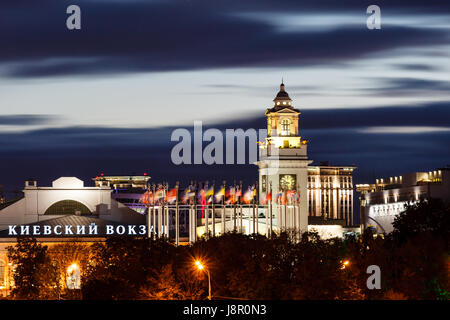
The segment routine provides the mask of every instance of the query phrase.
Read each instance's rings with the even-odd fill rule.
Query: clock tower
[[[274,205],[276,201],[276,195],[281,191],[296,190],[299,195],[299,206],[289,206],[286,213],[281,214],[281,210],[274,210],[277,220],[278,228],[297,229],[299,228],[301,232],[306,232],[308,228],[308,204],[307,191],[308,165],[313,162],[307,158],[307,141],[302,139],[299,128],[299,119],[300,111],[294,108],[292,104],[292,100],[286,91],[284,83],[281,83],[280,90],[273,101],[274,105],[266,110],[265,114],[267,118],[267,138],[259,145],[259,161],[256,163],[259,168],[259,194],[263,195],[271,191]]]

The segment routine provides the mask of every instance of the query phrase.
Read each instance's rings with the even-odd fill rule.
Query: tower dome
[[[285,90],[285,86],[283,82],[280,85],[280,90],[277,94],[274,100],[273,99],[275,108],[276,107],[280,107],[291,106],[292,104],[292,100],[289,96],[287,92]]]

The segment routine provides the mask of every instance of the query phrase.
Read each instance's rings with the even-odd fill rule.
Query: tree
[[[15,285],[11,293],[14,298],[19,299],[55,299],[55,287],[58,283],[57,270],[56,266],[52,264],[48,254],[47,247],[36,242],[37,239],[25,237],[26,238],[18,237],[17,244],[13,247],[8,247],[8,257],[14,267],[14,272],[13,276]]]
[[[401,242],[426,232],[430,233],[438,239],[443,240],[446,244],[448,249],[448,241],[450,238],[450,203],[445,203],[439,199],[430,199],[426,200],[422,200],[415,204],[407,206],[406,210],[400,213],[395,219],[393,223],[394,230],[393,235]]]
[[[67,289],[68,271],[67,273],[68,267],[74,264],[78,266],[81,274],[80,275],[82,279],[89,263],[90,259],[90,247],[85,244],[70,242],[57,244],[49,248],[48,253],[53,265],[56,266],[58,272],[57,276],[58,278],[56,290],[58,290],[58,297],[65,299],[81,299],[80,290],[75,289],[71,290]]]
[[[173,262],[177,256],[177,248],[165,240],[158,240],[117,237],[107,238],[106,243],[97,243],[92,246],[91,262],[84,273],[82,291],[83,295],[83,299],[135,299],[139,297],[139,292],[141,288],[146,282],[148,278],[157,276],[163,266]]]
[[[181,300],[187,298],[182,289],[180,284],[176,281],[171,263],[162,267],[162,269],[158,275],[148,278],[146,285],[141,288],[139,292],[139,298],[147,300]]]

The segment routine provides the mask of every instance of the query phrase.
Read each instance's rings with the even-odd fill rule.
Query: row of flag
[[[153,205],[157,203],[165,203],[172,204],[177,201],[177,197],[183,204],[192,203],[194,204],[196,197],[201,205],[206,205],[214,203],[234,204],[239,202],[249,204],[257,200],[257,189],[254,187],[250,187],[244,193],[239,187],[230,187],[227,191],[225,187],[221,187],[216,193],[213,187],[206,189],[202,189],[198,191],[188,188],[181,192],[180,197],[178,197],[178,188],[167,190],[163,188],[159,188],[155,190],[149,190],[144,193],[139,202],[149,205]],[[270,201],[274,201],[281,204],[294,203],[299,201],[299,193],[295,190],[289,190],[287,191],[281,191],[275,195],[274,200],[272,196],[272,191],[264,194],[260,197],[260,203],[266,204]]]

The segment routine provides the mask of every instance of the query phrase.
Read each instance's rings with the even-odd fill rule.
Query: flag
[[[272,201],[272,191],[270,191],[266,196],[266,201]]]
[[[144,203],[146,205],[152,205],[153,203],[153,194],[151,190],[149,190],[145,192],[140,199],[139,202]]]
[[[276,202],[281,203],[281,202],[283,195],[283,191],[279,191],[276,196]]]
[[[159,200],[164,198],[164,190],[162,188],[158,188],[160,189],[156,190],[154,200],[155,198],[155,201]]]
[[[244,203],[249,204],[253,199],[254,194],[254,190],[249,188],[245,193],[244,192],[243,199]]]
[[[173,189],[167,192],[165,200],[166,202],[171,203],[175,202],[177,198],[177,188],[173,188]]]
[[[263,195],[261,198],[261,202],[262,204],[266,204],[269,202],[267,201],[272,201],[272,192],[267,193],[264,197]]]
[[[286,205],[287,203],[287,199],[286,192],[282,192],[281,197],[281,203],[282,205]]]
[[[300,196],[299,192],[296,192],[294,196],[294,200],[295,202],[299,202],[300,198]]]
[[[288,190],[286,193],[287,200],[289,201],[293,201],[295,196],[296,191],[294,190]]]
[[[186,189],[185,189],[181,200],[182,202],[182,203],[186,204],[188,201],[190,197],[190,189],[188,188]]]
[[[234,204],[236,200],[235,196],[236,192],[236,191],[235,187],[230,187],[230,189],[226,191],[225,197],[226,199],[226,204]]]
[[[200,201],[201,204],[205,198],[205,195],[206,193],[204,189],[201,189],[198,194],[198,197]]]
[[[225,194],[225,187],[222,187],[215,195],[216,202],[220,202]]]
[[[214,194],[214,187],[212,187],[206,192],[205,196],[207,199],[207,203],[213,202],[212,201],[212,197]]]

